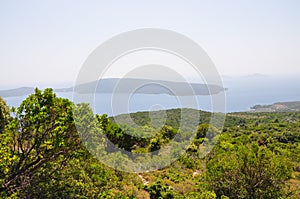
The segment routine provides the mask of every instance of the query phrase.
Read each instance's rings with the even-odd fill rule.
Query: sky
[[[53,86],[74,83],[82,65],[93,50],[102,43],[114,36],[124,32],[141,28],[158,28],[172,30],[187,36],[199,44],[206,52],[214,63],[219,73],[226,76],[247,75],[256,73],[268,75],[300,75],[300,0],[250,0],[236,1],[232,0],[206,1],[193,0],[189,1],[163,0],[142,1],[138,0],[119,1],[47,0],[42,1],[34,0],[20,1],[12,0],[8,1],[0,0],[0,87],[48,85]]]

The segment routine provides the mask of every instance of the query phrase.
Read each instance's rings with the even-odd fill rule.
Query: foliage
[[[3,133],[4,129],[4,128],[9,122],[11,118],[10,114],[10,110],[8,106],[6,104],[4,100],[0,97],[0,133]]]
[[[211,189],[215,191],[218,196],[226,195],[231,198],[277,198],[285,194],[282,192],[285,181],[291,178],[292,171],[292,167],[287,159],[279,155],[274,154],[271,150],[266,147],[259,147],[258,144],[238,145],[232,146],[229,144],[221,143],[221,146],[214,151],[215,155],[207,162],[207,175]]]
[[[174,194],[171,187],[163,184],[162,183],[159,179],[158,181],[146,187],[146,189],[150,194],[150,198],[153,199],[172,199],[174,198]]]
[[[10,122],[4,135],[8,152],[7,157],[10,161],[7,162],[1,173],[1,179],[3,179],[1,186],[1,190],[6,192],[7,194],[11,194],[30,185],[38,171],[45,170],[49,163],[57,159],[61,163],[70,157],[73,151],[80,147],[80,141],[76,132],[72,116],[72,103],[66,99],[58,98],[56,96],[51,89],[47,89],[42,93],[40,90],[36,89],[34,94],[25,99],[15,113],[15,115],[11,122]],[[56,170],[60,166],[55,166],[50,172]]]
[[[74,105],[71,101],[57,97],[50,88],[40,92],[37,88],[34,94],[25,99],[18,108],[10,110],[0,97],[0,198],[179,198],[202,199],[227,198],[299,198],[300,180],[300,112],[248,113],[231,113],[226,116],[226,121],[221,135],[221,130],[209,124],[211,113],[190,109],[174,109],[162,111],[131,113],[130,117],[138,124],[130,127],[127,115],[120,115],[110,119],[107,115],[95,115],[89,105],[85,103]],[[106,153],[115,153],[104,138],[104,134],[114,145],[133,153],[143,153],[154,152],[174,141],[174,153],[178,153],[183,150],[175,144],[186,140],[191,141],[184,154],[167,168],[140,174],[121,172],[108,167],[94,158]],[[204,142],[217,145],[205,158],[200,158]],[[122,154],[116,153],[113,160],[118,164],[124,160]],[[194,139],[189,140],[189,135],[195,135]],[[148,164],[151,159],[143,159]],[[121,122],[116,125],[115,121]]]

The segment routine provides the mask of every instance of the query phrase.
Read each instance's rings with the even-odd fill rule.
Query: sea
[[[210,96],[200,96],[180,97],[172,96],[165,94],[132,94],[128,97],[121,94],[95,94],[93,97],[93,101],[90,103],[95,113],[100,114],[106,114],[110,116],[126,113],[145,111],[163,110],[177,108],[193,108],[206,111],[231,113],[232,112],[237,112],[250,111],[253,106],[258,104],[263,105],[279,102],[300,101],[300,79],[296,76],[290,76],[286,77],[278,76],[252,75],[254,76],[232,77],[223,77],[223,87],[228,89],[222,93]],[[20,97],[3,98],[10,107],[17,107],[28,96],[22,96]],[[77,103],[81,102],[77,98],[71,91],[67,93],[57,93],[58,96],[70,99]]]

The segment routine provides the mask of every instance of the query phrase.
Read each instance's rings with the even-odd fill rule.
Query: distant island
[[[32,87],[22,87],[18,88],[5,90],[0,90],[0,96],[4,98],[13,97],[23,96],[28,95],[34,93],[34,88]]]
[[[109,78],[78,85],[73,87],[63,88],[54,89],[55,92],[73,92],[85,94],[86,93],[128,93],[153,94],[165,94],[179,96],[206,95],[210,95],[217,94],[226,90],[226,88],[221,87],[217,85],[214,85],[195,83],[179,82],[171,81],[153,80],[145,79],[123,78],[125,79],[115,78]],[[0,96],[5,98],[22,96],[31,94],[34,92],[34,88],[30,87],[23,87],[19,88],[6,90],[0,90]],[[135,91],[135,86],[138,88]]]
[[[252,107],[251,106],[252,111],[259,112],[285,112],[300,111],[300,101],[295,101],[293,102],[280,102],[269,105],[256,105]]]

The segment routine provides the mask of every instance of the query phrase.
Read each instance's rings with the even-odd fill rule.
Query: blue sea
[[[189,96],[178,99],[176,97],[163,94],[133,94],[128,98],[111,94],[96,94],[94,97],[93,109],[95,113],[101,114],[116,115],[123,113],[167,109],[183,107],[186,108],[194,108],[208,111],[221,112],[232,112],[249,111],[252,106],[259,104],[270,104],[278,102],[296,101],[300,101],[300,78],[294,77],[280,77],[258,76],[248,76],[244,77],[223,77],[223,83],[224,87],[229,89],[225,93],[225,109],[217,109],[212,106],[212,96],[196,96],[197,106],[191,103],[183,103],[186,105],[182,105],[181,100],[188,101]],[[19,97],[4,98],[9,106],[18,106],[27,96],[23,96]],[[57,93],[58,96],[73,100],[73,93]],[[124,104],[125,108],[119,108]]]

